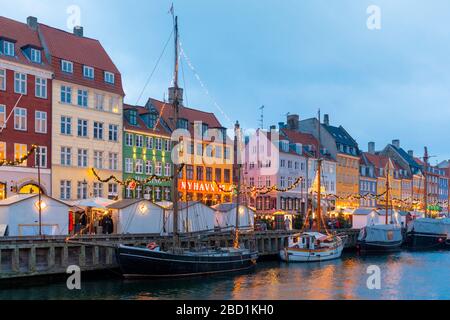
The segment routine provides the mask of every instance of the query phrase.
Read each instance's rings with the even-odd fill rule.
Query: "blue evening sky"
[[[332,125],[343,125],[366,151],[368,141],[375,141],[378,149],[397,137],[405,149],[414,149],[416,154],[423,155],[423,147],[427,145],[432,155],[439,156],[432,161],[450,159],[450,150],[447,140],[450,135],[449,117],[450,113],[450,2],[446,0],[282,0],[174,0],[174,6],[179,17],[182,46],[209,92],[209,96],[184,60],[184,78],[180,75],[181,84],[185,87],[189,105],[215,113],[226,127],[238,119],[245,129],[258,127],[260,105],[265,105],[265,126],[283,121],[287,112],[299,114],[302,119],[315,116],[318,108],[330,115]],[[85,29],[85,35],[100,40],[122,73],[127,103],[135,104],[171,32],[171,17],[167,14],[172,0],[61,0],[18,0],[12,1],[0,0],[1,15],[22,21],[29,15],[37,16],[39,21],[66,30],[67,6],[74,4],[81,8],[81,23]],[[144,103],[147,97],[163,98],[171,79],[173,48],[172,41],[156,72],[139,103]],[[382,30],[371,31],[366,27],[367,7],[372,4],[381,7]]]

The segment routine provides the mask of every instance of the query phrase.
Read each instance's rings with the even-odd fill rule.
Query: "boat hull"
[[[314,251],[316,250],[307,250],[289,249],[281,250],[279,254],[282,261],[289,262],[315,262],[332,260],[340,258],[344,247],[343,245],[330,250]]]
[[[401,251],[401,248],[403,241],[394,241],[386,242],[382,241],[370,242],[362,241],[358,241],[357,246],[360,253],[365,254],[379,254],[397,252]]]
[[[220,255],[214,256],[189,255],[179,254],[175,254],[132,247],[120,246],[116,251],[116,256],[122,273],[126,278],[145,277],[183,277],[207,275],[243,271],[255,267],[257,258],[257,253],[246,253],[227,256]]]
[[[448,240],[446,235],[441,234],[425,233],[411,232],[407,234],[406,244],[408,248],[415,250],[424,250],[443,249],[448,248]]]

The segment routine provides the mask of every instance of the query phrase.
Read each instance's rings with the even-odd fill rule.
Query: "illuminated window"
[[[6,158],[6,143],[1,141],[0,142],[0,160],[2,160]]]
[[[47,113],[42,111],[36,111],[35,114],[35,132],[40,133],[47,133]]]
[[[0,129],[4,128],[5,126],[6,128],[6,106],[4,105],[0,105]]]
[[[27,145],[25,144],[14,144],[14,159],[17,160],[21,159],[22,158],[27,155]],[[27,165],[27,161],[26,160],[20,165],[25,166]]]

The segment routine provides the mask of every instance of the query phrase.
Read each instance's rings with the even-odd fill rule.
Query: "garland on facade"
[[[37,147],[36,145],[32,145],[32,146],[28,152],[25,155],[18,159],[12,161],[5,159],[0,159],[0,167],[3,166],[17,166],[22,164],[33,154]]]
[[[173,175],[169,177],[164,177],[158,176],[154,174],[150,176],[143,180],[138,180],[134,178],[129,178],[125,180],[122,180],[113,175],[112,175],[105,179],[102,179],[94,168],[91,168],[91,171],[99,182],[106,183],[113,181],[120,185],[125,186],[130,186],[135,187],[140,186],[144,186],[153,181],[156,180],[163,182],[170,182],[173,180],[174,176],[175,175]],[[178,176],[183,169],[185,164],[182,164],[178,170],[177,174]]]

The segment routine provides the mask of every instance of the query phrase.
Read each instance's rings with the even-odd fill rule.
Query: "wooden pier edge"
[[[146,245],[151,242],[156,242],[164,249],[171,248],[172,240],[170,236],[162,236],[158,234],[126,234],[124,235],[104,235],[82,236],[67,242],[65,236],[54,236],[42,238],[32,237],[9,237],[0,239],[0,281],[13,279],[64,274],[69,266],[74,265],[79,266],[82,271],[97,271],[114,269],[118,267],[115,257],[115,247],[119,244],[134,245]],[[292,229],[292,231],[263,231],[252,233],[243,233],[240,237],[241,246],[258,250],[260,257],[276,255],[287,245],[289,236],[299,232]],[[207,236],[201,236],[197,234],[185,235],[182,246],[187,248],[196,246],[200,243],[210,246],[232,246],[233,240],[231,232],[224,232],[219,234],[215,233]],[[346,248],[355,248],[359,231],[351,229],[338,232],[347,235]]]

